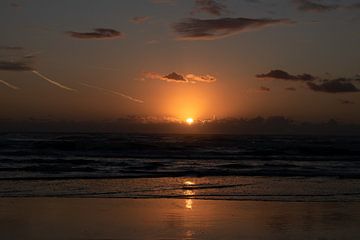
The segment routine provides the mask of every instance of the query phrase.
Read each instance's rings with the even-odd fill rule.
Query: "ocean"
[[[235,200],[290,201],[360,201],[360,138],[345,136],[323,136],[211,135],[140,134],[78,133],[2,133],[0,137],[0,197],[72,197],[127,198],[181,198]]]

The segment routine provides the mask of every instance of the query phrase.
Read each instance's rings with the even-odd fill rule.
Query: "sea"
[[[88,198],[163,198],[227,200],[240,201],[244,200],[267,201],[316,201],[327,202],[360,201],[360,136],[318,136],[250,135],[204,135],[182,134],[128,134],[106,133],[1,133],[0,138],[0,197],[65,197]]]

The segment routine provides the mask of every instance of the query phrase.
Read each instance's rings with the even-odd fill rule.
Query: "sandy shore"
[[[0,198],[0,239],[190,239],[316,239],[360,239],[360,203],[304,203],[247,201],[219,201],[172,199],[96,199],[86,198],[82,199],[66,198]]]

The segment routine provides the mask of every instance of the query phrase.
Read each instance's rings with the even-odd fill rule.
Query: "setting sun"
[[[192,118],[187,118],[186,121],[187,124],[192,125],[194,123],[194,119]]]

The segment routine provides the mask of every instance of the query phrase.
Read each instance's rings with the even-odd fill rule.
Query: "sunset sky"
[[[210,118],[272,116],[279,115],[305,121],[325,121],[331,118],[350,123],[360,123],[360,0],[354,0],[217,0],[75,0],[50,1],[46,0],[22,0],[12,1],[2,0],[0,4],[0,28],[2,32],[0,42],[0,118],[7,119],[45,118],[52,119],[113,119],[128,115],[203,119]]]

